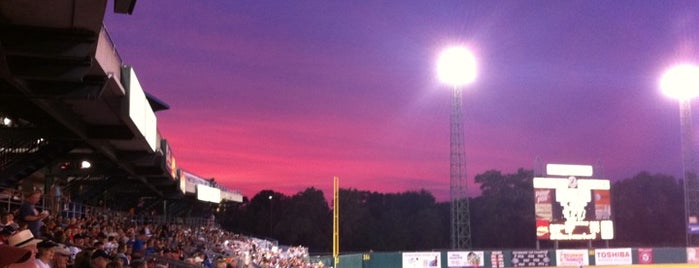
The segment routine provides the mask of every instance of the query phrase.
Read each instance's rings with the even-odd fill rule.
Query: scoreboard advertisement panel
[[[574,176],[566,177],[553,177],[549,178],[541,177],[534,178],[534,199],[537,240],[607,240],[615,238],[611,212],[610,191],[610,180],[590,179],[579,179]]]

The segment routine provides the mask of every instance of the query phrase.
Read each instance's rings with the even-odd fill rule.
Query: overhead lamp
[[[83,169],[87,169],[91,168],[92,165],[91,162],[87,161],[88,160],[83,160],[82,162],[81,160],[80,168]]]

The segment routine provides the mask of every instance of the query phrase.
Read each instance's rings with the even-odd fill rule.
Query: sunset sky
[[[449,137],[450,89],[436,80],[436,60],[441,50],[456,43],[468,46],[478,58],[479,73],[475,83],[464,88],[464,115],[466,166],[471,196],[479,194],[472,177],[492,168],[507,173],[534,168],[537,157],[541,163],[595,164],[597,175],[615,180],[631,177],[642,170],[678,176],[682,173],[678,102],[661,95],[658,84],[663,71],[677,63],[699,61],[699,1],[323,1],[138,1],[132,16],[107,12],[104,22],[125,64],[133,66],[144,89],[170,105],[170,110],[157,112],[159,133],[171,143],[179,166],[203,177],[211,178],[250,197],[266,188],[290,195],[313,186],[331,196],[332,176],[339,176],[342,188],[387,192],[427,189],[441,201],[449,200]]]

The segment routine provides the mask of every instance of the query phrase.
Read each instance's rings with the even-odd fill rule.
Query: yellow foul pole
[[[338,267],[339,259],[339,178],[335,175],[333,182],[333,249],[334,267]]]

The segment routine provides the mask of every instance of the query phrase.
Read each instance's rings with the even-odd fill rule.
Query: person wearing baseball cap
[[[4,268],[8,267],[12,264],[17,264],[26,262],[31,259],[32,253],[29,249],[13,247],[6,245],[0,245],[0,268]]]
[[[96,249],[92,254],[90,263],[92,268],[106,268],[107,264],[112,260],[112,256],[111,256],[105,251],[101,249]]]
[[[16,229],[12,226],[3,226],[5,227],[0,227],[0,244],[4,244],[6,245],[8,244],[8,240],[11,235],[15,233]]]
[[[54,252],[54,258],[53,258],[51,267],[54,268],[67,268],[70,257],[72,254],[71,250],[64,245],[60,244],[53,248]]]
[[[59,245],[49,240],[46,241],[43,241],[37,244],[38,252],[36,256],[36,263],[38,268],[51,268],[50,264],[54,258],[55,253],[54,248]]]

